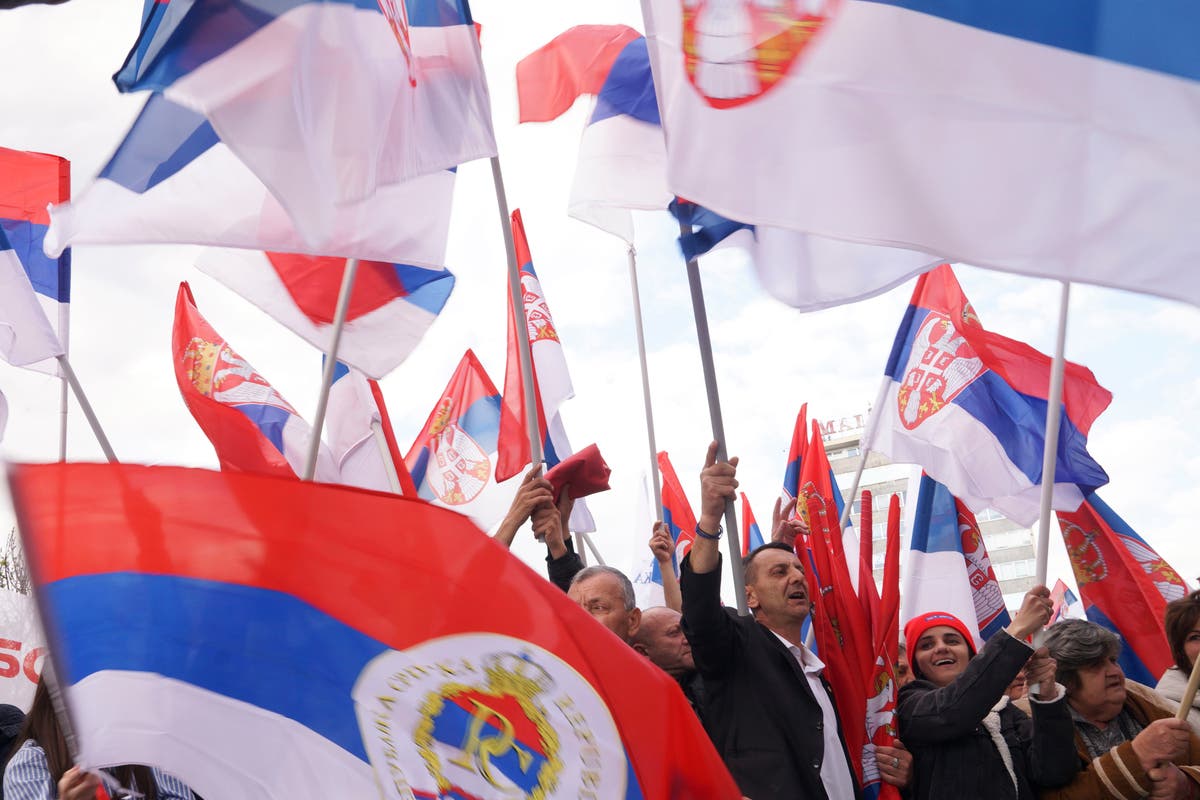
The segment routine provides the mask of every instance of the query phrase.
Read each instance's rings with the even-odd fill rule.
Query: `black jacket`
[[[1036,786],[1055,787],[1069,783],[1079,768],[1074,753],[1074,727],[1064,698],[1052,703],[1032,703],[1035,721],[1009,703],[999,712],[1000,732],[1008,746],[1018,787],[1016,791],[997,747],[982,722],[1031,654],[1029,646],[1002,630],[993,636],[952,684],[940,688],[921,678],[901,688],[899,699],[899,736],[914,756],[914,777],[910,789],[911,800],[940,800],[959,797],[974,800],[1036,800]]]
[[[796,659],[771,631],[750,617],[742,617],[720,605],[721,567],[702,575],[692,573],[689,555],[682,563],[683,626],[704,684],[704,725],[744,795],[755,800],[850,800],[846,798],[828,798],[819,773],[824,757],[848,759],[839,723],[838,735],[842,743],[841,753],[824,753],[823,714]],[[855,798],[861,798],[861,791],[856,787]]]

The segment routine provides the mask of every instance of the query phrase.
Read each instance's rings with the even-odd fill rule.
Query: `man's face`
[[[640,617],[638,609],[626,610],[620,582],[615,575],[600,573],[578,582],[571,586],[567,596],[625,642],[629,642],[637,630]]]
[[[792,625],[802,623],[809,613],[811,608],[805,574],[800,560],[795,554],[779,549],[766,549],[757,554],[749,567],[747,578],[747,605],[768,624]]]
[[[1105,659],[1098,664],[1080,668],[1078,672],[1080,686],[1068,693],[1068,701],[1082,716],[1090,721],[1108,722],[1117,716],[1124,704],[1126,697],[1125,677],[1122,669],[1115,658]]]
[[[658,667],[669,674],[676,677],[695,670],[690,644],[683,632],[680,613],[664,606],[645,610],[642,615],[637,640],[636,648]]]

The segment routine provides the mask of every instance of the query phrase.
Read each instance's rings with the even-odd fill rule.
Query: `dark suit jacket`
[[[704,725],[744,795],[754,800],[789,800],[802,799],[851,800],[847,798],[828,798],[819,771],[825,757],[848,759],[839,722],[838,737],[842,744],[840,753],[824,753],[823,714],[796,659],[771,631],[750,617],[738,617],[735,610],[722,608],[719,596],[721,567],[700,576],[691,571],[690,555],[682,563],[683,625],[705,688]],[[855,798],[862,797],[856,786]]]

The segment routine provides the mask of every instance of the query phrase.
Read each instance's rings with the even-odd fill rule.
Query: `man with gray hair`
[[[1200,797],[1200,740],[1193,735],[1187,722],[1175,719],[1160,697],[1148,687],[1126,679],[1118,660],[1122,646],[1118,635],[1088,620],[1068,619],[1049,626],[1044,643],[1057,663],[1056,681],[1065,687],[1068,704],[1076,728],[1075,745],[1082,768],[1072,783],[1056,791],[1044,791],[1041,798],[1114,798],[1127,799],[1143,797],[1181,799]]]
[[[593,566],[582,569],[573,577],[567,595],[594,618],[628,644],[632,643],[640,625],[641,613],[637,607],[632,582],[620,571],[610,566]]]

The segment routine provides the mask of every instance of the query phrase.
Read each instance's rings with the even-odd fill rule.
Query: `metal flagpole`
[[[325,357],[321,387],[302,479],[306,481],[313,481],[330,391],[337,364],[337,358],[340,340],[351,297],[359,262],[358,258],[348,258],[345,263],[342,281],[339,291],[331,339]]]
[[[1055,351],[1050,380],[1042,469],[1041,502],[1036,557],[1036,583],[1046,585],[1048,568],[1049,533],[1053,513],[1051,509],[1057,462],[1057,449],[1062,409],[1062,400],[1065,364],[1065,342],[1070,293],[1070,282],[1062,282],[1059,317]]]
[[[604,566],[606,562],[598,550],[593,540],[587,532],[580,531],[578,534],[581,538],[582,541],[591,551],[599,565]]]
[[[59,459],[60,463],[66,461],[66,455],[68,424],[68,413],[69,385],[65,373],[59,375],[60,379]],[[64,356],[68,355],[69,325],[69,313],[67,304],[59,304],[58,337],[63,347]]]
[[[839,530],[844,532],[848,523],[854,499],[857,494],[861,479],[874,437],[878,422],[878,417],[887,394],[891,378],[885,374],[883,378],[874,403],[871,409],[860,445],[860,461],[856,469],[850,490],[839,521]]]
[[[75,394],[83,412],[96,437],[107,460],[111,463],[117,463],[117,459],[93,409],[84,392],[65,354],[57,356],[61,371]]]
[[[697,260],[691,258],[687,263],[687,271],[709,408],[713,436],[718,445],[716,457],[719,462],[728,460],[707,317]],[[730,566],[739,615],[745,616],[749,613],[746,603],[736,514],[733,500],[728,498],[725,509],[725,527],[728,533],[726,537],[729,555]],[[689,236],[692,232],[691,223],[680,220],[680,235]]]
[[[642,382],[644,407],[651,468],[650,472],[652,483],[656,521],[662,521],[663,515],[661,493],[661,483],[657,459],[657,450],[654,426],[649,378],[638,280],[637,275],[636,250],[631,244],[628,249],[628,258],[634,317]]]
[[[500,162],[497,155],[490,158],[498,209],[501,220],[508,265],[510,296],[514,317],[513,322],[518,338],[518,355],[522,378],[522,388],[525,399],[526,423],[530,441],[531,464],[539,464],[543,459],[542,445],[537,416],[537,404],[533,379],[531,351],[524,307],[519,265],[517,261],[509,211],[505,194]]]
[[[371,421],[371,430],[387,475],[390,488],[393,493],[402,494],[399,478],[383,429],[382,423],[377,419]]]

